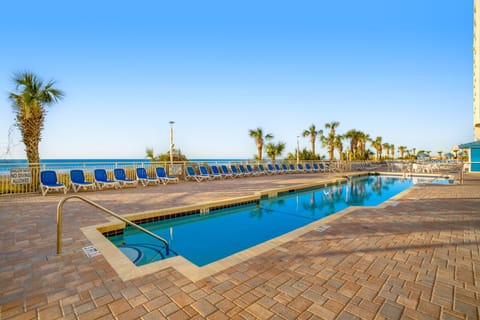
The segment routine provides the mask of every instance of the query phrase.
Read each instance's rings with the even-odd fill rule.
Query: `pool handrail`
[[[70,195],[60,200],[57,206],[57,255],[61,255],[62,245],[61,247],[62,237],[62,214],[63,206],[65,202],[71,199],[78,199],[83,201],[88,204],[112,216],[133,227],[161,241],[165,244],[166,254],[169,255],[169,245],[168,241],[161,237],[144,228],[133,222],[128,220],[112,211],[84,197],[77,195]]]

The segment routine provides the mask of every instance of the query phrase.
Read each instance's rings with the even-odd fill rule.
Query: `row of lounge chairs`
[[[124,168],[117,168],[113,170],[114,180],[109,179],[106,169],[94,169],[94,181],[87,181],[83,170],[75,169],[70,171],[70,186],[58,182],[57,175],[54,170],[45,170],[40,173],[40,185],[42,194],[45,195],[50,191],[58,191],[67,193],[70,188],[75,192],[82,190],[101,190],[105,188],[112,188],[116,189],[126,187],[136,187],[139,183],[145,186],[153,184],[165,184],[178,182],[178,177],[167,175],[164,167],[155,167],[155,177],[148,176],[146,169],[141,167],[135,169],[136,175],[136,179],[128,179]],[[193,166],[185,166],[185,180],[193,180],[199,182],[209,180],[253,176],[282,174],[301,173],[328,172],[333,170],[326,164],[321,163],[305,164],[300,163],[297,165],[296,164],[267,164],[265,167],[262,163],[255,167],[249,164],[245,165],[241,164],[237,165],[212,165],[208,167],[204,165],[200,165],[197,173]]]
[[[255,169],[249,164],[245,165],[241,164],[237,165],[233,164],[229,166],[225,165],[211,165],[209,171],[206,165],[200,165],[198,168],[198,174],[195,170],[193,166],[185,166],[185,180],[193,180],[198,182],[216,179],[243,177],[251,176],[283,174],[300,173],[316,173],[334,171],[329,166],[322,163],[304,164],[300,163],[296,166],[293,164],[282,164],[267,164],[265,168],[264,164],[259,164]]]
[[[58,191],[66,194],[71,186],[73,192],[77,192],[82,189],[101,190],[105,188],[112,188],[116,189],[130,186],[131,187],[136,187],[140,183],[144,186],[151,184],[167,184],[171,182],[175,183],[178,182],[178,177],[167,175],[163,167],[155,167],[155,177],[149,177],[145,168],[140,167],[136,169],[136,179],[128,179],[124,168],[116,168],[113,170],[114,180],[109,179],[106,169],[94,169],[94,182],[87,181],[83,170],[75,169],[70,171],[70,186],[65,186],[67,185],[58,182],[56,171],[52,170],[47,170],[41,171],[40,178],[40,185],[41,191],[44,196],[50,191]]]

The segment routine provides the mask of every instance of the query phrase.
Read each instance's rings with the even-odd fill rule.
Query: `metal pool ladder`
[[[130,221],[110,210],[88,199],[81,196],[76,195],[72,195],[62,199],[57,206],[57,255],[60,255],[62,250],[61,241],[62,243],[62,212],[63,206],[65,202],[71,199],[78,199],[112,216],[133,227],[153,237],[158,240],[162,241],[165,245],[167,257],[169,254],[169,246],[168,241],[133,222]]]

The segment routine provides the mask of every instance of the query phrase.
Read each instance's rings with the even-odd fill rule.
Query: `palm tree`
[[[369,152],[366,148],[366,143],[372,140],[371,139],[368,133],[367,135],[366,133],[360,132],[359,139],[359,153],[360,159],[361,159],[365,160],[369,158],[370,150]]]
[[[52,79],[46,84],[33,73],[25,71],[14,75],[13,79],[16,85],[16,92],[9,93],[9,97],[13,104],[13,108],[16,115],[16,121],[21,133],[29,165],[38,164],[40,160],[39,153],[39,143],[41,140],[41,133],[44,127],[44,123],[46,114],[46,106],[56,103],[63,98],[64,93],[54,87],[55,83]]]
[[[262,128],[258,127],[256,130],[250,129],[249,132],[250,137],[254,138],[257,145],[257,158],[258,160],[262,160],[262,153],[264,141],[267,140],[273,139],[274,137],[273,135],[269,133],[264,136]]]
[[[283,142],[280,142],[276,144],[272,143],[269,143],[265,146],[266,152],[269,158],[271,159],[273,165],[274,162],[275,164],[276,157],[281,155],[281,154],[284,150],[286,146],[287,145]]]
[[[153,162],[158,161],[158,158],[160,157],[155,157],[154,152],[155,151],[151,148],[147,148],[146,151],[146,157],[150,159]]]
[[[339,160],[343,160],[343,145],[342,141],[344,137],[345,136],[339,135],[338,134],[335,138],[334,145],[337,150],[337,151],[339,155]]]
[[[385,159],[387,159],[389,155],[390,145],[389,143],[383,143],[383,150],[385,154],[384,160]]]
[[[359,146],[360,131],[357,131],[356,129],[352,129],[350,130],[344,134],[345,139],[350,139],[350,152],[351,156],[349,160],[357,159]]]
[[[399,145],[398,150],[400,153],[400,158],[404,159],[402,158],[404,158],[404,154],[407,152],[408,148],[405,146],[400,146]]]
[[[311,147],[313,157],[312,160],[315,160],[316,158],[315,147],[316,140],[318,135],[322,136],[323,134],[323,130],[318,130],[317,132],[315,125],[313,124],[307,129],[309,130],[304,130],[302,134],[303,137],[310,137]]]
[[[373,146],[376,150],[377,154],[377,160],[379,160],[381,159],[382,149],[382,137],[378,136],[377,136],[375,140],[371,142],[372,148]]]
[[[390,144],[390,151],[392,160],[396,159],[395,158],[395,146],[394,144]]]
[[[322,141],[325,146],[328,146],[329,159],[331,162],[334,158],[335,137],[335,132],[336,128],[340,125],[340,123],[335,121],[332,121],[332,122],[325,124],[325,129],[330,130],[327,136],[326,137],[322,136],[321,137]]]

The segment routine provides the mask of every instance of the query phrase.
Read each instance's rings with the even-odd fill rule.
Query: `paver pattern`
[[[419,185],[404,193],[393,206],[357,208],[339,219],[329,222],[329,228],[311,232],[246,261],[194,283],[172,268],[123,282],[101,255],[91,258],[86,257],[81,248],[90,244],[81,231],[81,227],[107,222],[108,218],[78,200],[69,202],[64,206],[64,223],[63,254],[55,257],[56,225],[56,206],[62,195],[0,196],[0,319],[329,319],[479,319],[480,313],[480,175],[467,174],[463,185]],[[255,191],[330,178],[321,174],[304,174],[203,182],[181,182],[177,185],[80,193],[119,214],[126,214],[252,194]]]

